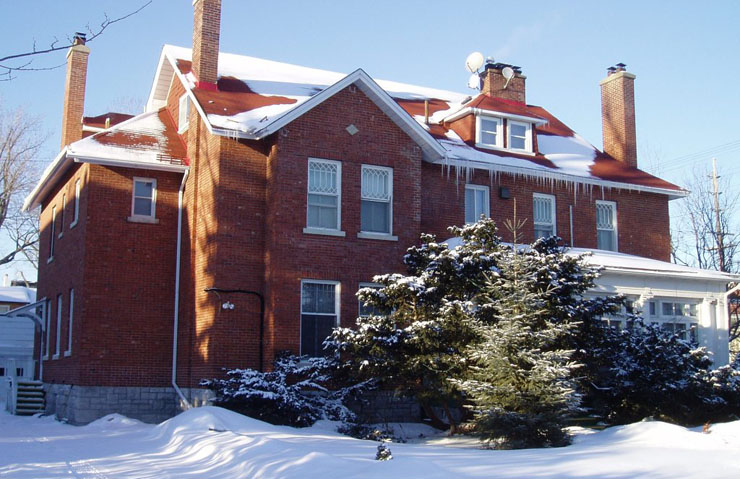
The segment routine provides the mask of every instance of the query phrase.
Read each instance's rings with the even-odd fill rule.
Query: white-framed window
[[[556,229],[556,201],[553,195],[533,193],[533,218],[535,239],[549,237],[557,234]]]
[[[364,303],[358,298],[358,316],[363,317],[382,315],[382,313],[375,307],[371,305]],[[376,290],[383,288],[381,285],[374,283],[359,283],[359,288],[370,288]]]
[[[301,309],[300,342],[300,355],[323,356],[327,354],[323,347],[323,342],[330,335],[332,331],[339,323],[339,315],[340,283],[336,281],[314,280],[301,280]]]
[[[61,293],[57,296],[56,325],[56,332],[55,351],[52,359],[59,359],[60,355],[61,345],[61,335],[62,313],[62,304],[63,302]]]
[[[618,251],[617,232],[617,206],[615,202],[609,201],[596,201],[596,216],[597,238],[597,248],[603,250],[614,251]]]
[[[69,293],[69,306],[68,327],[68,331],[67,346],[64,356],[70,356],[72,352],[73,325],[74,309],[74,289],[72,288]]]
[[[43,359],[48,361],[50,350],[50,342],[51,334],[50,330],[51,322],[51,300],[46,299],[45,304],[44,312],[45,318],[45,337],[44,352]]]
[[[184,133],[188,128],[189,124],[190,102],[187,94],[183,94],[179,99],[178,116],[178,133]]]
[[[503,120],[497,117],[478,115],[476,119],[476,143],[478,146],[487,147],[502,148],[504,147],[503,136]]]
[[[531,153],[533,149],[532,146],[532,127],[531,123],[507,120],[507,148],[513,150]]]
[[[307,228],[338,232],[341,228],[341,163],[337,161],[309,158],[308,163],[307,212]]]
[[[81,180],[78,178],[75,182],[75,191],[74,206],[73,219],[70,224],[70,228],[73,228],[77,224],[79,216],[80,197],[81,185]]]
[[[465,221],[468,225],[474,223],[480,220],[482,215],[486,217],[490,217],[490,213],[489,198],[490,198],[489,187],[478,185],[469,184],[465,186]]]
[[[132,205],[132,218],[149,218],[154,219],[155,215],[157,180],[152,178],[147,178],[133,177]]]
[[[366,165],[362,165],[361,178],[361,232],[389,235],[392,233],[393,168]]]
[[[50,234],[49,253],[49,261],[54,257],[55,244],[56,236],[56,205],[52,207],[52,216],[50,228],[51,228]]]
[[[60,223],[60,230],[58,236],[60,239],[63,235],[63,233],[65,222],[65,213],[67,204],[67,200],[66,193],[63,193],[62,200],[62,205]]]
[[[698,328],[699,324],[698,311],[698,303],[679,299],[669,298],[671,299],[658,299],[649,301],[646,315],[652,324],[658,325],[664,330],[676,334],[682,339],[694,342],[698,342]]]

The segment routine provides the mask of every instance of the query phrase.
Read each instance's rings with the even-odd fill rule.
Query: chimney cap
[[[75,32],[73,39],[73,45],[85,45],[86,41],[86,33],[82,32]]]
[[[507,67],[509,67],[513,69],[515,73],[520,74],[522,73],[521,67],[510,64],[498,62],[487,62],[484,69],[488,70],[489,69],[502,70]]]

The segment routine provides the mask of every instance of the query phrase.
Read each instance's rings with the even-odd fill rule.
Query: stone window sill
[[[143,216],[131,216],[127,218],[128,222],[132,223],[155,224],[159,224],[159,219],[153,217]]]
[[[357,235],[358,238],[365,239],[381,240],[388,241],[398,241],[398,237],[394,235],[380,233],[364,232],[359,232]]]
[[[303,229],[303,233],[306,234],[325,235],[329,236],[342,237],[346,237],[346,232],[338,230],[332,230],[317,228],[313,228],[307,227]]]

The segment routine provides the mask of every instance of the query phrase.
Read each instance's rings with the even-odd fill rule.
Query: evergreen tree
[[[573,351],[562,348],[578,324],[552,316],[553,292],[559,286],[552,284],[544,285],[540,276],[544,264],[548,270],[554,270],[552,262],[558,255],[542,255],[536,250],[519,249],[512,247],[499,260],[500,274],[488,275],[478,302],[487,309],[488,322],[473,322],[479,340],[464,350],[471,361],[468,377],[463,380],[453,380],[471,401],[474,412],[475,431],[482,439],[500,448],[545,447],[566,445],[569,441],[564,429],[566,418],[579,404],[570,376],[576,366],[570,359]]]

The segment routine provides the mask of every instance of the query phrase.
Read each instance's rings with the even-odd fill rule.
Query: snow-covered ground
[[[423,443],[389,444],[394,459],[383,462],[374,460],[378,443],[353,439],[334,433],[325,422],[304,430],[274,426],[215,407],[192,409],[159,425],[148,425],[116,415],[108,416],[84,427],[67,426],[48,417],[17,417],[0,412],[0,477],[5,478],[253,478],[486,478],[740,478],[740,422],[713,425],[709,434],[659,422],[643,422],[590,434],[578,435],[573,445],[564,448],[509,451],[480,450],[472,447],[460,448],[466,441],[432,438]]]

